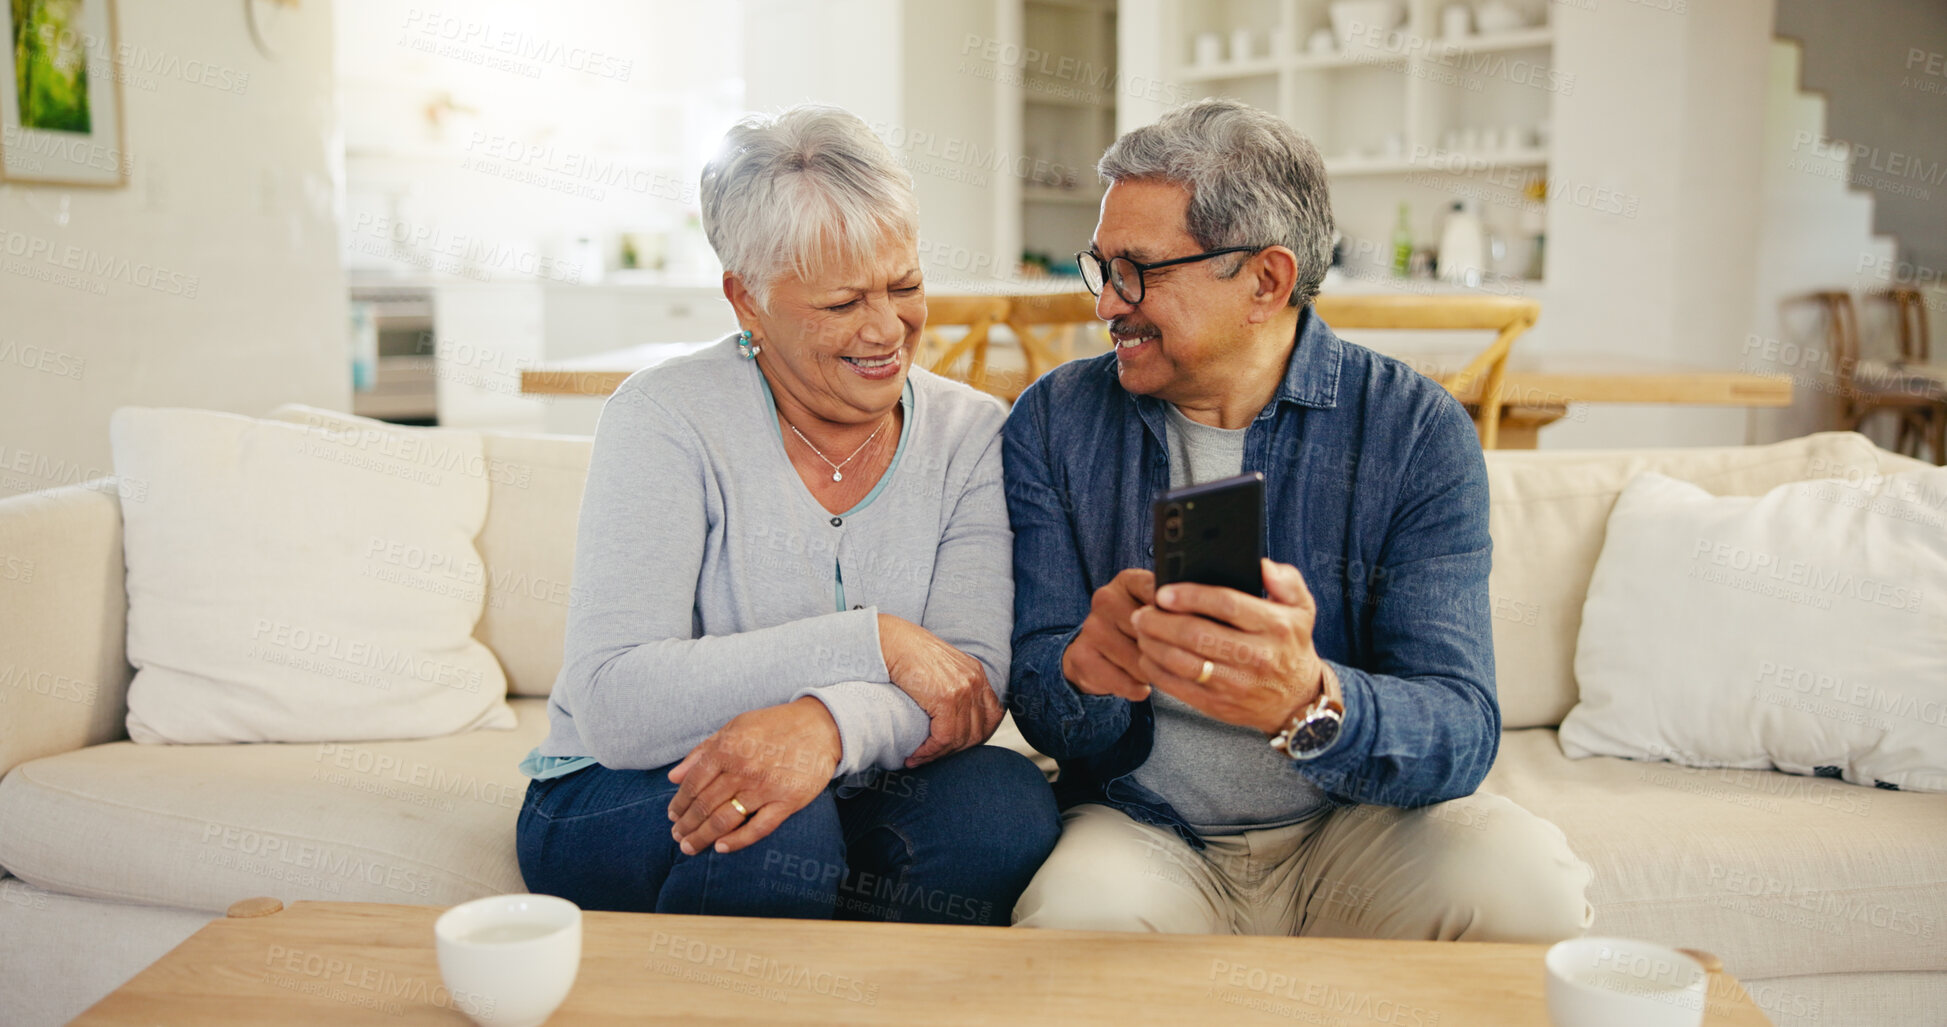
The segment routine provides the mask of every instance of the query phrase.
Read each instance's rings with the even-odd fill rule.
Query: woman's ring
[[[1204,659],[1201,670],[1194,682],[1199,685],[1207,684],[1213,675],[1215,670],[1215,665],[1212,660]]]
[[[728,803],[740,816],[748,818],[750,813],[736,797],[732,797]]]

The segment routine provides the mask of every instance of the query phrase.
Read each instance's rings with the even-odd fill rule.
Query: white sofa
[[[127,667],[120,509],[112,482],[70,487],[0,500],[0,720],[0,1024],[52,1024],[73,1016],[238,899],[252,896],[439,904],[523,888],[514,853],[514,823],[524,787],[515,763],[545,732],[544,702],[560,660],[577,510],[590,447],[587,438],[503,435],[488,436],[488,458],[530,472],[494,483],[479,548],[489,572],[488,602],[476,634],[503,662],[519,728],[419,741],[345,745],[137,746],[122,739]],[[1889,792],[1773,773],[1701,771],[1614,759],[1566,760],[1552,730],[1576,699],[1572,659],[1581,606],[1613,499],[1630,476],[1652,468],[1726,494],[1753,494],[1785,481],[1919,467],[1854,435],[1832,433],[1767,447],[1642,452],[1496,453],[1488,457],[1493,493],[1495,646],[1507,734],[1487,787],[1556,822],[1595,871],[1596,930],[1717,951],[1780,1025],[1940,1024],[1947,1005],[1947,796]],[[303,409],[281,408],[276,416],[303,420]]]

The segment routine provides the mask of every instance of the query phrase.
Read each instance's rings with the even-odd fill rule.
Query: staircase
[[[1748,441],[1765,443],[1834,427],[1837,405],[1838,367],[1829,353],[1823,314],[1811,304],[1789,302],[1793,297],[1816,289],[1849,288],[1861,296],[1911,281],[1912,271],[1899,266],[1895,239],[1874,233],[1874,199],[1870,192],[1851,188],[1846,149],[1826,138],[1826,99],[1800,88],[1802,49],[1796,40],[1777,39],[1773,43],[1769,63],[1761,181],[1761,231],[1752,330],[1743,342],[1741,368],[1753,372],[1791,375],[1796,389],[1792,408],[1753,410]],[[1892,343],[1883,304],[1866,302],[1860,308],[1862,347],[1868,354],[1891,351]],[[1947,293],[1936,289],[1928,300],[1936,335],[1947,322]],[[1947,353],[1936,340],[1934,353]]]

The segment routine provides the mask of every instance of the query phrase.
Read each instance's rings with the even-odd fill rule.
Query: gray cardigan
[[[870,496],[838,517],[815,501],[788,461],[768,384],[728,338],[704,351],[635,373],[609,398],[599,421],[579,521],[564,661],[549,702],[550,733],[536,752],[544,757],[589,757],[612,769],[650,769],[673,763],[740,713],[814,695],[830,710],[843,741],[838,774],[900,766],[930,732],[925,713],[891,681],[880,651],[876,614],[882,611],[916,622],[978,660],[1004,701],[1012,611],[1011,536],[1003,492],[1000,435],[1005,409],[993,398],[918,368],[908,374],[906,413],[894,462]]]

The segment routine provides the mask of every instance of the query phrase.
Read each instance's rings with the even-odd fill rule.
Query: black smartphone
[[[1262,596],[1264,476],[1258,471],[1159,493],[1153,504],[1153,543],[1156,586],[1184,582],[1229,587],[1250,595]]]

